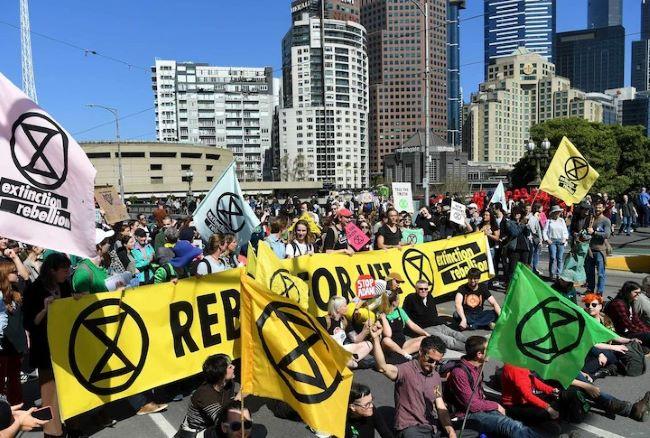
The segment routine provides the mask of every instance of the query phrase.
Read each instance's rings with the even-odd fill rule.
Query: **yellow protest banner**
[[[564,136],[556,152],[540,185],[540,189],[562,200],[569,205],[578,203],[586,196],[594,182],[599,176],[598,172],[590,166],[586,160],[574,145]]]
[[[280,260],[266,242],[260,241],[258,245],[256,260],[256,266],[253,277],[270,290],[295,302],[304,310],[308,310],[309,304],[309,287],[304,281],[292,274],[282,265]]]
[[[309,227],[309,231],[315,235],[321,235],[321,229],[319,225],[315,221],[311,215],[307,211],[300,216],[298,220],[303,221],[307,223]],[[295,221],[286,230],[292,233],[295,226]]]
[[[241,315],[242,377],[242,392],[284,401],[297,411],[303,421],[320,433],[343,438],[345,434],[346,414],[353,373],[346,367],[350,354],[340,347],[313,316],[303,311],[295,302],[272,293],[258,282],[242,274]]]
[[[240,268],[212,275],[179,281],[177,285],[169,283],[126,290],[123,294],[114,292],[90,295],[77,300],[71,298],[53,301],[48,310],[48,335],[62,418],[66,419],[105,404],[200,372],[204,360],[210,355],[220,353],[239,357],[239,308]]]
[[[417,281],[425,278],[432,286],[432,294],[437,296],[456,291],[459,286],[465,283],[468,270],[474,266],[482,272],[481,282],[487,280],[494,270],[485,233],[478,232],[448,239],[398,248],[357,253],[352,256],[341,254],[318,254],[282,260],[283,267],[306,282],[310,289],[309,312],[320,317],[327,312],[327,304],[331,296],[341,295],[349,300],[355,296],[354,289],[355,282],[360,275],[366,274],[376,278],[387,278],[391,270],[400,273],[406,281],[402,286],[405,295],[414,292]]]

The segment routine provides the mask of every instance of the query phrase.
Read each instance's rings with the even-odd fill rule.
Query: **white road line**
[[[175,427],[165,418],[163,414],[159,413],[155,413],[147,415],[158,427],[166,436],[167,438],[171,438],[175,435],[177,431]]]
[[[599,428],[585,423],[581,423],[579,424],[575,424],[571,425],[602,438],[625,438],[624,436],[613,433]]]

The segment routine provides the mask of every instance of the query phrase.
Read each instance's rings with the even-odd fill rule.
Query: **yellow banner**
[[[209,355],[221,353],[239,357],[240,349],[234,345],[239,338],[239,308],[240,268],[209,276],[179,281],[176,286],[170,283],[127,290],[123,295],[118,292],[104,293],[87,296],[77,301],[72,298],[54,301],[48,310],[48,335],[62,418],[66,419],[112,401],[140,393],[144,391],[200,372],[203,362]]]
[[[586,160],[574,145],[564,136],[556,152],[540,185],[540,189],[562,200],[569,205],[578,203],[586,196],[594,182],[599,176],[598,172],[590,166]]]
[[[349,300],[356,295],[354,291],[356,281],[361,274],[368,274],[375,278],[387,278],[391,271],[399,272],[406,281],[402,286],[405,295],[414,292],[417,281],[425,278],[432,286],[432,294],[437,296],[456,291],[460,285],[466,283],[466,276],[469,269],[475,267],[482,271],[481,281],[487,280],[494,270],[485,233],[478,232],[448,239],[399,248],[358,253],[351,256],[343,254],[318,254],[282,260],[284,268],[305,281],[310,288],[309,312],[318,316],[326,315],[328,302],[331,296],[342,295]],[[292,288],[291,282],[285,282],[286,288]]]
[[[317,432],[344,438],[348,400],[353,375],[346,365],[350,356],[325,330],[313,316],[305,312],[292,300],[276,295],[256,281],[242,274],[241,315],[242,371],[242,392],[284,401],[297,411],[301,418]]]
[[[280,260],[266,242],[260,241],[258,245],[255,267],[248,270],[254,278],[273,292],[294,301],[299,305],[301,309],[307,311],[309,307],[309,287],[303,280],[292,274],[283,266]]]

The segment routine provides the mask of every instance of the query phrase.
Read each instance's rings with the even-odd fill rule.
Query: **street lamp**
[[[541,183],[541,162],[547,160],[549,156],[548,152],[550,148],[550,142],[546,137],[541,144],[541,148],[538,148],[535,142],[530,138],[524,141],[524,147],[528,152],[535,163],[535,177],[533,181],[529,183],[529,187],[538,187]]]
[[[118,183],[120,192],[120,196],[123,203],[125,202],[122,165],[121,149],[119,129],[119,114],[118,109],[96,104],[88,104],[87,107],[92,108],[98,108],[106,110],[112,113],[115,119],[116,139],[117,146],[118,164]]]
[[[186,180],[188,183],[188,197],[191,197],[192,195],[192,190],[191,186],[193,179],[194,174],[193,171],[189,170],[185,172],[185,176]]]

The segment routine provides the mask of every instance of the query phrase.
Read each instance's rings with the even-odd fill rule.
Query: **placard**
[[[122,201],[114,186],[108,185],[109,186],[97,187],[94,189],[95,199],[99,206],[104,212],[104,216],[107,223],[111,225],[121,221],[130,220],[126,205]]]
[[[359,276],[356,282],[356,294],[359,299],[364,300],[375,298],[375,281],[371,275],[365,274]]]
[[[392,182],[393,198],[394,206],[399,212],[406,211],[410,213],[414,213],[414,208],[412,194],[411,184],[407,182]]]
[[[347,224],[345,229],[346,235],[348,239],[348,244],[356,251],[360,251],[371,239],[357,226],[351,222]]]
[[[423,229],[420,228],[416,229],[402,229],[402,242],[409,244],[418,244],[424,242],[424,233]]]
[[[451,205],[450,216],[451,221],[460,225],[466,225],[466,206],[462,204],[455,201],[452,201]]]

